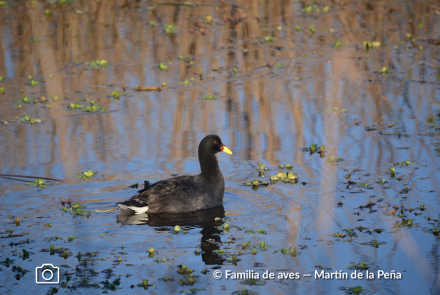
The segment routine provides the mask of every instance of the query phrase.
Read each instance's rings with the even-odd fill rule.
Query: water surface
[[[65,181],[43,189],[27,186],[20,181],[0,177],[1,261],[14,260],[10,266],[1,265],[0,293],[46,292],[52,287],[35,284],[34,268],[48,262],[61,267],[63,283],[69,275],[71,280],[57,291],[92,293],[105,291],[105,282],[120,279],[116,292],[146,293],[138,284],[148,279],[150,294],[190,292],[226,294],[245,289],[262,294],[345,294],[340,288],[359,286],[373,294],[436,294],[440,293],[439,250],[440,238],[431,232],[439,226],[439,115],[440,88],[439,81],[439,3],[426,1],[321,2],[317,4],[291,1],[196,1],[186,5],[141,1],[7,1],[0,9],[0,74],[5,94],[0,96],[0,173],[49,177]],[[176,175],[200,173],[196,150],[201,139],[208,134],[218,134],[234,154],[217,154],[227,184],[223,206],[204,213],[181,219],[128,216],[117,209],[115,203],[133,195],[137,190],[125,188],[135,183],[153,182]],[[360,262],[369,264],[370,272],[394,270],[402,275],[401,280],[318,280],[311,278],[266,280],[250,286],[239,280],[213,279],[214,270],[312,274],[317,270],[355,272],[347,267]],[[258,162],[269,168],[263,181],[282,171],[277,165],[291,164],[300,179],[296,184],[277,183],[255,190],[242,184],[258,178]],[[61,201],[69,198],[91,212],[89,217],[63,213]],[[185,277],[177,273],[180,264],[192,268],[198,280],[193,286],[179,283]],[[66,248],[73,254],[67,258],[39,251],[52,245]],[[301,151],[312,144],[325,145],[324,156]],[[74,175],[87,170],[99,171],[88,182]],[[93,101],[106,112],[81,112]],[[159,87],[166,83],[161,91],[136,91],[136,87]],[[265,241],[266,248],[252,256],[253,246]],[[27,115],[42,121],[32,125],[19,119]],[[30,271],[18,277],[11,267],[19,266]],[[298,250],[296,257],[280,253],[293,246]],[[187,233],[172,234],[175,224],[186,228]],[[108,60],[108,67],[90,65],[95,60]],[[164,28],[173,23],[177,32],[168,36]],[[97,252],[92,261],[84,261],[86,252]],[[115,90],[124,95],[117,100],[110,96]],[[28,259],[22,259],[22,248],[31,253]],[[362,244],[377,240],[378,248]],[[157,251],[152,259],[148,254],[149,247]],[[331,162],[330,157],[344,158],[341,162]],[[376,204],[371,208],[358,208],[371,202]],[[345,233],[345,238],[333,237],[333,233]],[[80,107],[72,111],[68,106],[79,103]],[[356,233],[351,239],[344,228]],[[78,263],[77,252],[83,255],[82,263]],[[41,82],[33,87],[28,85],[32,80]],[[251,247],[240,247],[249,240]],[[389,173],[395,167],[395,178]],[[159,69],[162,62],[168,69]],[[233,254],[240,261],[231,261]],[[263,228],[267,234],[256,233]]]

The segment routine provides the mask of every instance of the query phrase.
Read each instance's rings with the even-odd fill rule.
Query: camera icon
[[[36,267],[36,283],[39,284],[59,284],[60,280],[60,274],[59,267],[55,267],[51,264],[43,264],[39,267]]]

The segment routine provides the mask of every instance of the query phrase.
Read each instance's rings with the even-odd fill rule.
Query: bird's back
[[[224,187],[224,181],[222,177],[214,182],[211,182],[200,175],[194,176],[179,176],[160,181],[140,191],[128,201],[120,203],[128,207],[148,207],[147,213],[164,213],[187,212],[214,207],[218,205],[223,201]]]

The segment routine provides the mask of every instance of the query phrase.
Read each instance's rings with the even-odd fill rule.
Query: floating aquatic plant
[[[162,71],[167,71],[169,67],[169,65],[167,65],[163,62],[160,62],[159,65],[159,69]]]
[[[32,182],[28,182],[25,184],[33,187],[46,188],[48,186],[54,185],[53,183],[48,181],[44,181],[43,179],[39,178]]]
[[[120,100],[118,99],[122,96],[125,96],[126,95],[125,93],[121,93],[118,91],[112,91],[112,94],[110,95],[108,95],[108,97],[112,97],[117,100]]]
[[[82,104],[80,103],[70,103],[68,107],[70,110],[80,109],[82,108]]]
[[[166,36],[171,36],[176,33],[179,28],[179,27],[173,24],[165,24],[163,28]]]
[[[339,287],[339,289],[345,291],[345,294],[360,294],[367,293],[368,291],[360,286],[356,286],[354,287]]]
[[[348,267],[350,269],[354,270],[356,269],[365,270],[369,269],[369,264],[364,263],[360,262],[357,264],[353,264]]]
[[[245,183],[245,185],[250,186],[252,186],[252,188],[255,192],[260,186],[265,187],[267,187],[269,184],[269,182],[265,182],[255,179],[247,183]]]
[[[265,280],[255,279],[250,279],[246,280],[240,281],[240,284],[247,285],[251,285],[249,286],[256,285],[262,286],[266,285],[266,281]]]
[[[92,61],[90,62],[90,66],[93,67],[105,67],[110,66],[110,63],[106,60],[102,60],[96,59],[98,60]]]
[[[377,240],[373,240],[368,242],[362,243],[359,244],[362,245],[367,245],[372,247],[377,248],[382,245],[383,245],[387,244],[385,242],[381,242]]]
[[[76,203],[69,208],[65,207],[61,210],[68,213],[69,213],[73,215],[89,216],[90,215],[90,211],[86,210],[84,210],[85,206],[79,203]]]
[[[390,71],[387,67],[383,67],[382,69],[377,72],[382,73],[383,76],[387,76],[386,75],[391,73],[391,69]]]
[[[347,113],[348,111],[348,110],[344,108],[339,110],[337,107],[332,108],[334,109],[325,109],[325,112],[330,112],[332,111],[336,113],[339,111],[343,113]]]
[[[41,83],[40,82],[36,80],[32,80],[27,83],[27,84],[33,87],[37,86]]]
[[[25,117],[20,117],[18,120],[22,122],[28,123],[32,125],[36,123],[39,123],[43,120],[36,118],[32,118],[27,115],[23,116]]]
[[[390,168],[391,176],[393,178],[395,178],[395,167],[391,167],[393,168]]]
[[[104,107],[100,107],[93,101],[91,101],[90,106],[85,107],[87,108],[82,109],[83,112],[90,112],[94,113],[99,112],[105,112],[106,110],[106,108]]]
[[[304,148],[300,149],[304,152],[310,152],[310,155],[312,155],[316,152],[320,153],[321,155],[321,157],[323,157],[325,149],[325,145],[318,147],[317,144],[313,144],[309,147]]]
[[[327,158],[327,162],[332,163],[340,162],[344,161],[344,158],[336,157],[332,156]]]
[[[284,248],[283,248],[279,251],[283,254],[294,256],[295,256],[299,253],[297,253],[297,248],[293,246],[294,247],[292,247],[288,250],[287,250]]]
[[[269,35],[267,36],[262,38],[262,42],[263,41],[266,43],[272,43],[276,41],[276,40],[273,36]]]
[[[97,171],[87,170],[89,171],[81,172],[74,176],[81,178],[86,181],[90,179],[98,173],[98,171]]]
[[[296,173],[294,172],[289,172],[285,173],[281,172],[276,175],[270,176],[270,179],[272,183],[273,184],[279,181],[282,181],[288,183],[297,183],[298,181],[298,177]]]
[[[194,78],[190,78],[190,80],[186,80],[180,83],[181,85],[188,86],[192,86],[195,84],[191,81],[194,81]]]

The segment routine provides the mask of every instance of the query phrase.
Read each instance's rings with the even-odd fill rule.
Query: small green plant
[[[67,210],[67,212],[68,213],[72,215],[77,215],[86,216],[90,215],[90,211],[86,210],[84,210],[85,207],[81,204],[79,203],[73,204],[71,208]],[[66,211],[66,210],[62,210],[62,211]]]
[[[298,255],[297,254],[297,250],[296,247],[292,247],[288,250],[284,248],[283,248],[279,251],[283,254],[294,256]]]
[[[36,123],[39,123],[43,120],[36,118],[32,118],[27,115],[26,115],[23,117],[19,118],[19,121],[26,123],[28,123],[32,125]]]
[[[45,180],[38,178],[40,179],[37,179],[33,182],[28,182],[25,184],[33,187],[46,188],[48,186],[53,185],[53,183],[44,181]]]
[[[345,160],[343,158],[331,156],[332,157],[328,157],[327,160],[327,162],[332,163],[341,162]]]
[[[106,108],[104,107],[99,107],[93,100],[90,104],[90,106],[85,107],[87,108],[82,109],[83,112],[90,112],[94,113],[99,112],[105,112],[106,110]]]
[[[357,264],[353,264],[348,267],[350,269],[354,270],[356,269],[365,270],[369,269],[369,264],[364,263],[360,262]]]
[[[207,25],[211,25],[213,21],[213,17],[211,15],[207,15],[209,16],[204,17],[204,23]]]
[[[125,95],[127,94],[121,93],[118,91],[112,91],[112,94],[110,95],[108,95],[108,97],[112,97],[117,100],[119,100],[120,97]]]
[[[264,167],[265,169],[265,164],[258,163],[259,169],[257,171],[259,172],[258,176],[261,177],[265,177],[265,172]]]
[[[391,69],[390,71],[387,67],[383,67],[382,69],[377,72],[382,73],[383,76],[387,76],[386,75],[391,73]]]
[[[90,179],[98,173],[98,171],[97,171],[87,170],[89,171],[81,172],[74,176],[81,178],[86,181]]]
[[[185,81],[180,83],[181,85],[188,86],[192,86],[195,84],[191,81],[194,81],[194,78],[189,79],[191,80],[185,80]]]
[[[263,41],[266,43],[272,43],[276,41],[276,40],[273,36],[269,35],[267,36],[262,38],[262,42]]]
[[[93,67],[105,67],[110,66],[110,63],[106,60],[101,60],[97,59],[97,60],[90,62],[90,66]]]
[[[333,44],[333,48],[338,49],[342,47],[343,47],[343,43],[341,41],[337,41]]]
[[[319,12],[319,9],[317,5],[313,4],[312,5],[306,6],[303,10],[304,13],[308,14],[312,14],[314,10],[315,11]]]
[[[176,33],[179,27],[173,24],[165,24],[163,30],[164,28],[165,35],[167,36],[171,36]]]
[[[167,71],[169,67],[169,65],[167,65],[163,62],[160,62],[159,65],[159,69],[162,71]]]
[[[82,108],[82,104],[80,103],[70,103],[68,107],[70,110],[80,109]]]

